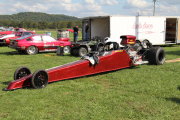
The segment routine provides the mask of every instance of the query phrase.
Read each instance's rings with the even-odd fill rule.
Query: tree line
[[[0,26],[9,27],[17,27],[32,29],[30,28],[35,29],[59,29],[68,28],[72,28],[77,25],[81,28],[82,26],[82,22],[81,20],[65,21],[58,21],[54,22],[42,21],[34,22],[36,21],[18,21],[4,20],[0,20]]]

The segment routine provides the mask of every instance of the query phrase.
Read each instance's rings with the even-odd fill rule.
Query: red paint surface
[[[89,75],[105,72],[110,71],[126,68],[132,66],[132,61],[126,51],[122,50],[115,50],[117,51],[113,51],[110,55],[103,56],[99,58],[99,64],[92,66],[88,60],[81,60],[67,64],[59,66],[46,70],[48,74],[49,78],[48,82],[51,82],[63,80],[73,78]],[[30,85],[30,79],[32,76],[32,74],[30,75],[17,80],[11,82],[6,89],[9,90],[11,90],[28,86]]]
[[[63,38],[59,39],[56,41],[45,42],[43,41],[38,41],[38,42],[33,39],[33,36],[36,36],[34,35],[31,36],[24,39],[18,40],[16,40],[10,44],[10,47],[18,50],[26,50],[28,47],[33,46],[37,47],[39,51],[54,50],[58,49],[57,48],[57,46],[70,46],[71,44],[71,42],[67,40],[71,40],[68,38]],[[31,41],[27,40],[30,39],[31,39]]]

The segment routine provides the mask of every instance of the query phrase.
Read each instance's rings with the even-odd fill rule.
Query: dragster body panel
[[[67,79],[90,75],[104,72],[116,70],[131,67],[132,65],[132,61],[129,56],[125,50],[115,50],[117,51],[113,51],[106,55],[102,56],[99,57],[99,63],[94,65],[93,65],[87,60],[81,60],[70,63],[52,68],[46,70],[46,71],[48,75],[48,82],[53,82]],[[24,77],[17,80],[15,80],[9,83],[8,88],[7,86],[6,90],[11,90],[20,88],[27,87],[31,85],[31,79],[33,74],[31,74],[29,75]]]
[[[125,68],[130,67],[132,62],[128,55],[125,51],[119,50],[117,51],[116,51],[110,55],[100,57],[99,62],[99,64],[94,65],[94,66],[90,64],[91,63],[87,60],[82,60],[72,63],[71,64],[71,65],[60,66],[56,68],[47,70],[49,77],[49,81],[47,82],[52,82],[67,79],[74,78],[88,75],[95,74],[103,72],[115,70]]]

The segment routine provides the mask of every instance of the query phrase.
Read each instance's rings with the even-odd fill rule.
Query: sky
[[[81,18],[83,17],[94,16],[115,15],[145,15],[151,16],[153,13],[153,0],[0,0],[0,14],[3,15],[8,15],[15,14],[21,12],[42,12],[52,14],[62,14],[79,17]],[[180,16],[180,0],[156,0],[156,11],[155,15],[164,16]]]

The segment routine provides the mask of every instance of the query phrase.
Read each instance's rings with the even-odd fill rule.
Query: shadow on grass
[[[180,104],[180,98],[173,97],[171,98],[165,98],[167,101],[171,101],[176,103],[179,104]]]
[[[180,90],[180,86],[178,86],[177,89]]]
[[[179,55],[180,57],[180,51],[167,51],[166,54],[177,55]]]
[[[179,104],[180,104],[180,98],[173,97],[171,98],[164,98],[168,101],[171,101],[176,103]],[[177,90],[180,90],[180,86],[177,86]]]
[[[16,51],[11,51],[13,52],[0,52],[1,55],[26,55],[28,54],[22,53],[20,53]]]
[[[0,84],[7,85],[12,81],[8,81],[4,82],[0,82],[2,83]]]
[[[29,55],[24,52],[12,51],[10,52],[0,52],[0,55]],[[45,52],[40,52],[34,55],[41,54],[53,53],[55,54],[51,56],[57,56],[56,53],[57,52],[47,51]],[[65,55],[61,55],[64,56],[73,56],[69,54]]]

